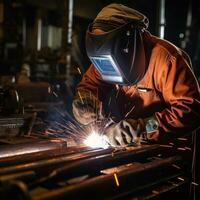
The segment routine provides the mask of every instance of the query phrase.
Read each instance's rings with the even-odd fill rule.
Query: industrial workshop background
[[[67,141],[67,148],[64,140],[58,143],[56,139],[63,137],[62,130],[78,133],[73,126],[72,102],[76,86],[81,79],[83,74],[87,69],[90,63],[85,50],[85,33],[88,26],[103,7],[113,2],[120,3],[140,11],[150,18],[149,31],[158,37],[166,39],[185,50],[191,57],[194,72],[198,81],[200,82],[200,1],[196,0],[101,0],[0,0],[0,195],[0,199],[15,199],[12,195],[15,194],[17,199],[61,199],[74,197],[80,199],[76,195],[84,191],[85,198],[90,199],[90,190],[94,196],[96,190],[89,189],[93,187],[98,189],[100,184],[104,184],[108,189],[106,196],[120,198],[132,194],[131,188],[125,195],[123,186],[121,192],[113,190],[109,171],[103,171],[107,167],[113,167],[118,164],[126,164],[133,160],[145,170],[138,170],[139,177],[144,177],[145,183],[141,179],[140,188],[135,192],[142,198],[142,185],[147,184],[149,189],[153,187],[152,183],[162,179],[164,186],[158,186],[161,192],[165,186],[171,190],[187,191],[181,188],[184,179],[181,173],[174,170],[178,170],[180,164],[186,166],[169,149],[157,145],[145,148],[154,156],[159,152],[165,156],[157,163],[153,161],[146,166],[149,154],[144,150],[129,150],[129,155],[125,152],[117,152],[114,158],[110,149],[91,151],[84,147],[74,149],[71,139]],[[123,180],[135,184],[128,176],[136,176],[134,167],[129,166],[134,172],[121,174]],[[163,182],[169,178],[162,175],[163,168],[169,172],[170,180],[174,183],[169,187]],[[145,195],[150,199],[158,195],[157,189],[151,189],[152,193],[146,190]],[[174,199],[176,195],[171,194],[167,197],[162,195],[167,192],[167,188],[161,195],[160,199]],[[93,178],[91,182],[84,182],[89,176],[82,176],[89,170]],[[100,180],[96,174],[99,168],[106,176]],[[199,159],[199,148],[200,142],[196,142],[196,155]],[[81,174],[81,180],[74,180],[73,174]],[[100,165],[102,157],[106,160],[107,165]],[[63,125],[63,121],[70,122],[69,128]],[[157,178],[148,175],[148,169],[152,174],[156,174]],[[119,184],[115,172],[114,177],[117,185]],[[198,183],[193,183],[193,187],[199,188]],[[71,179],[66,183],[61,178]],[[143,153],[143,160],[139,159],[139,155]],[[58,171],[54,172],[55,167],[60,167]],[[73,164],[73,160],[78,160],[77,164]],[[71,164],[63,167],[66,162]],[[51,184],[54,180],[58,185]],[[82,167],[85,162],[88,167]],[[82,183],[77,187],[77,181]],[[69,184],[75,187],[68,188]],[[53,134],[56,129],[58,134]],[[170,166],[175,166],[173,171]],[[119,197],[113,196],[114,192]],[[80,161],[80,157],[86,159]],[[82,171],[77,170],[80,166]],[[94,177],[99,180],[95,182]],[[56,192],[47,193],[52,190]],[[149,179],[148,184],[145,178]],[[96,167],[94,171],[93,164]]]
[[[80,73],[84,73],[90,63],[86,55],[84,43],[85,39],[85,32],[88,25],[102,8],[106,5],[112,2],[118,2],[137,9],[147,15],[150,20],[149,29],[151,33],[166,39],[185,50],[191,56],[195,73],[198,79],[200,75],[199,62],[200,41],[199,37],[199,2],[194,0],[171,1],[169,0],[151,0],[153,1],[137,0],[132,1],[124,0],[109,1],[103,0],[47,0],[35,1],[23,0],[1,0],[0,7],[0,62],[1,84],[4,84],[5,77],[9,78],[13,77],[18,84],[21,80],[20,73],[24,67],[28,69],[28,76],[31,82],[47,82],[55,86],[59,91],[67,104],[69,104],[73,94],[75,85],[80,79]]]

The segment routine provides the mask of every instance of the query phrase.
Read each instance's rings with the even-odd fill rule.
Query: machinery
[[[41,114],[37,111],[29,112],[21,113],[10,113],[6,118],[3,114],[0,119],[1,134],[0,139],[0,199],[25,199],[37,200],[64,199],[164,199],[187,199],[189,192],[191,180],[190,167],[191,163],[189,159],[192,153],[191,148],[183,145],[187,138],[178,138],[181,147],[174,144],[160,145],[156,144],[152,145],[144,144],[115,149],[110,147],[106,148],[92,148],[82,144],[78,144],[73,138],[67,137],[58,137],[58,128],[55,126],[62,126],[55,119],[51,129],[51,134],[45,134],[45,130],[39,122],[38,117]],[[65,133],[69,130],[66,126]],[[38,127],[41,128],[39,133]]]

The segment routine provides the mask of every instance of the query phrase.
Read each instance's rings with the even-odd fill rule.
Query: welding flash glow
[[[104,135],[101,135],[97,133],[94,131],[84,140],[84,144],[87,146],[94,148],[103,148],[105,149],[109,147],[108,143],[106,141],[103,136]]]

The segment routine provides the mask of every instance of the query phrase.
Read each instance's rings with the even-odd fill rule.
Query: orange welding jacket
[[[188,132],[195,130],[200,124],[200,92],[198,84],[191,67],[191,62],[187,54],[169,42],[158,38],[152,35],[148,32],[143,32],[143,39],[144,43],[147,69],[143,79],[135,85],[129,86],[119,86],[108,84],[101,79],[100,75],[93,65],[91,65],[76,88],[79,91],[83,90],[90,91],[93,95],[97,96],[101,102],[113,87],[117,92],[116,98],[124,118],[131,118],[135,119],[155,116],[159,124],[159,138],[165,135],[179,137]]]

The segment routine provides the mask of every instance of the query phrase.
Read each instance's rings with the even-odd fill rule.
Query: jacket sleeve
[[[105,98],[106,94],[108,94],[112,87],[111,84],[109,84],[105,82],[101,79],[101,77],[99,73],[95,68],[93,64],[91,64],[89,68],[83,76],[83,77],[81,81],[78,85],[76,89],[76,96],[77,98],[77,93],[81,94],[83,92],[89,94],[87,95],[91,95],[101,101]]]
[[[185,57],[181,55],[175,56],[169,56],[168,61],[163,68],[161,66],[154,78],[156,79],[158,90],[162,95],[164,99],[168,106],[161,112],[156,112],[155,115],[160,125],[161,132],[168,133],[174,132],[177,133],[186,133],[195,130],[200,124],[200,96],[199,87],[196,79],[191,69],[190,62],[189,58],[185,58]]]

